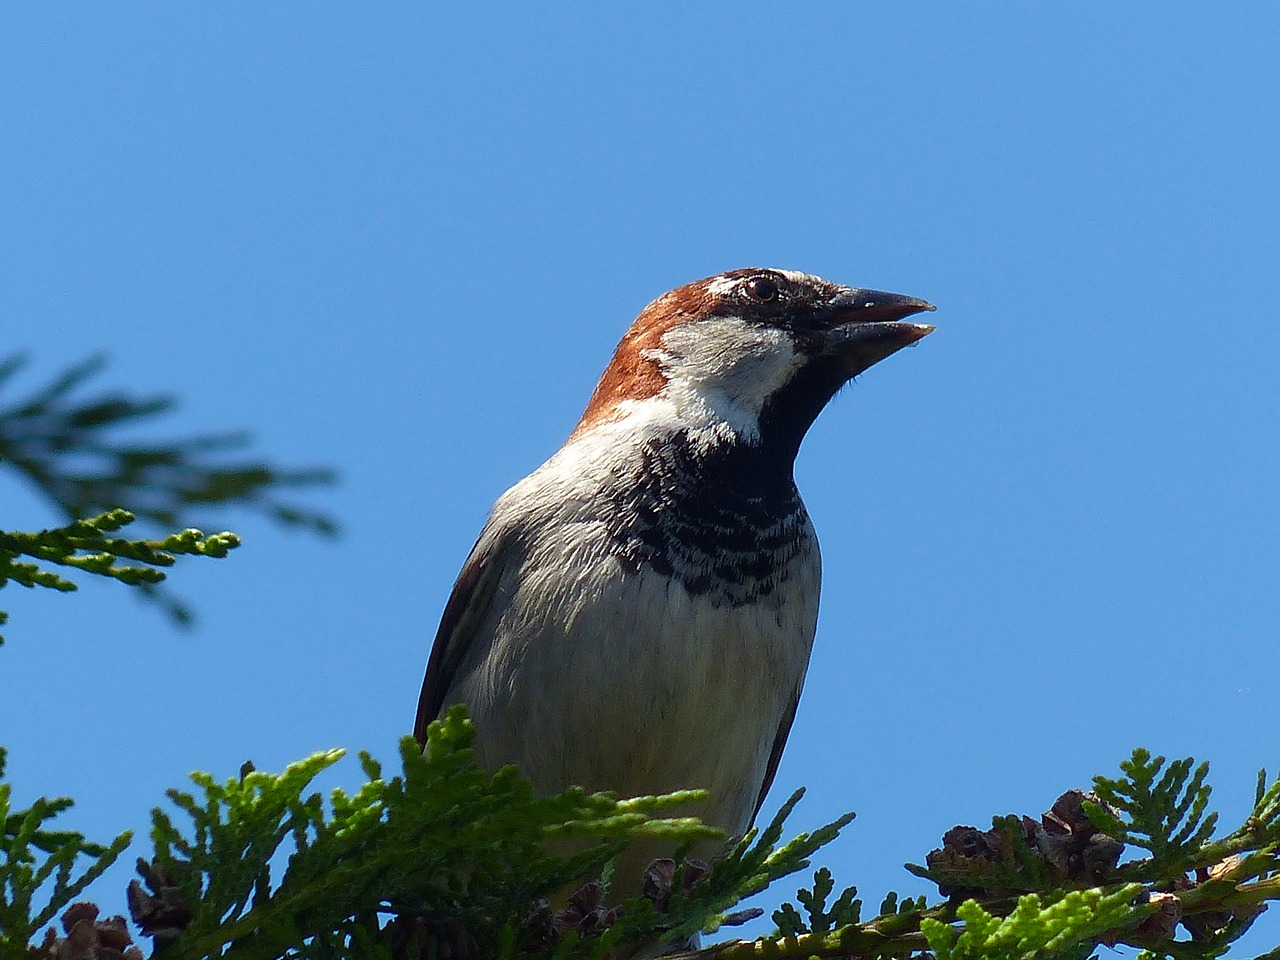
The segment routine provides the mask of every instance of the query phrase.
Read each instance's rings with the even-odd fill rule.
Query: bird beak
[[[917,298],[874,290],[848,289],[829,301],[826,311],[823,354],[839,360],[846,368],[848,376],[854,376],[901,349],[918,341],[935,329],[933,325],[905,322],[905,318],[921,312],[933,312],[936,308],[931,303]]]

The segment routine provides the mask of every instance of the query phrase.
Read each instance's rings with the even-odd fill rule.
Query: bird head
[[[762,445],[790,464],[809,425],[842,385],[877,362],[932,332],[933,326],[905,321],[908,316],[936,309],[925,301],[907,296],[839,285],[808,274],[778,269],[746,268],[699,280],[673,290],[647,305],[625,334],[573,434],[576,438],[600,426],[636,418],[665,421],[701,444],[732,442]]]

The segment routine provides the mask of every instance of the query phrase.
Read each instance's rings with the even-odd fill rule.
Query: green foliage
[[[196,791],[169,791],[177,813],[153,812],[154,861],[139,864],[147,885],[131,883],[129,899],[134,921],[164,959],[353,960],[443,956],[530,960],[631,958],[741,920],[740,900],[801,869],[852,817],[782,843],[782,831],[799,793],[764,830],[753,831],[711,863],[654,861],[645,895],[608,908],[597,883],[567,894],[637,838],[661,838],[675,847],[716,835],[695,820],[669,816],[678,806],[701,797],[695,792],[628,800],[576,790],[540,798],[512,767],[491,774],[479,768],[469,747],[474,732],[459,708],[431,727],[425,755],[410,737],[401,742],[401,774],[387,779],[371,757],[360,757],[367,782],[353,794],[334,790],[327,805],[310,785],[342,752],[322,752],[275,775],[247,769],[225,783],[196,773]],[[1065,848],[1028,846],[1022,856],[1045,858],[1050,867],[1019,875],[1045,887],[1012,896],[1008,890],[976,889],[929,906],[924,897],[886,896],[877,917],[863,921],[855,888],[838,889],[829,870],[818,869],[810,886],[774,913],[778,933],[754,942],[732,941],[669,956],[683,960],[735,960],[821,957],[833,960],[1084,960],[1100,946],[1123,944],[1144,948],[1143,960],[1211,960],[1224,954],[1269,901],[1280,900],[1280,781],[1260,780],[1254,811],[1241,829],[1217,841],[1166,843],[1142,863],[1150,879],[1123,879],[1133,864],[1120,865],[1107,883],[1065,890],[1053,861]],[[125,847],[127,834],[106,849],[44,826],[70,801],[41,801],[28,811],[8,812],[8,785],[0,781],[5,833],[0,959],[22,957],[28,941]],[[1144,791],[1172,798],[1161,819],[1143,811],[1139,837],[1177,837],[1193,819],[1205,782],[1199,766],[1179,760],[1166,784],[1162,762],[1139,750],[1110,785],[1131,807],[1103,810],[1113,820],[1128,824]],[[1075,844],[1098,842],[1074,817],[1081,805],[1060,800],[1044,820]],[[82,920],[81,942],[120,943],[122,934]],[[32,957],[62,957],[66,939],[50,934]],[[1004,831],[1017,821],[1028,837],[1030,818],[1001,818]],[[72,878],[71,863],[89,856],[89,868]],[[34,893],[44,884],[53,891],[39,907]],[[74,907],[92,921],[97,911]]]
[[[741,901],[764,890],[776,880],[804,869],[810,865],[810,857],[820,848],[835,839],[854,817],[852,812],[811,833],[802,833],[780,845],[785,822],[805,792],[799,789],[783,805],[767,827],[751,830],[712,864],[708,873],[684,891],[677,879],[669,900],[665,898],[657,904],[639,898],[626,902],[620,925],[627,928],[624,939],[630,942],[676,941],[698,933],[712,933],[724,925],[739,922],[749,917],[729,913]]]
[[[1137,923],[1151,912],[1151,908],[1139,902],[1140,884],[1127,884],[1106,892],[1096,889],[1072,891],[1047,904],[1036,893],[1019,897],[1013,910],[1004,915],[993,914],[976,901],[968,899],[956,909],[956,917],[961,923],[959,929],[934,918],[923,918],[920,923],[920,931],[937,960],[1082,960],[1090,954],[1098,941],[1111,931]]]
[[[176,398],[166,395],[140,397],[119,390],[80,396],[81,388],[104,367],[104,359],[98,355],[69,368],[44,387],[0,405],[0,464],[16,471],[72,523],[64,531],[74,530],[83,517],[117,515],[120,508],[159,530],[202,526],[208,518],[195,515],[216,507],[234,505],[260,511],[278,523],[332,536],[337,531],[333,518],[278,498],[278,492],[333,483],[334,472],[324,469],[281,469],[259,459],[227,459],[227,455],[249,445],[247,433],[204,435],[152,444],[113,439],[121,430],[172,412]],[[161,603],[176,623],[190,623],[192,611],[162,588],[154,571],[113,573],[113,563],[90,556],[59,562],[120,579],[137,587],[145,598]],[[27,365],[23,354],[0,361],[0,395],[12,393],[15,376]],[[69,581],[27,569],[28,576],[54,589],[69,589]],[[156,541],[134,540],[131,548],[145,552],[147,546],[167,553],[204,552],[157,545]],[[155,564],[153,560],[90,546],[90,552]],[[40,534],[6,534],[7,538],[44,536]],[[175,537],[191,537],[189,530]],[[11,538],[4,549],[16,546]]]
[[[132,839],[127,831],[105,846],[89,842],[78,832],[49,830],[45,825],[74,805],[70,798],[37,799],[28,809],[14,809],[12,805],[12,785],[4,781],[5,751],[0,747],[0,916],[0,960],[16,960],[27,957],[27,945],[38,931],[83,892],[85,888],[114,862]]]
[[[1095,792],[1099,800],[1085,804],[1091,820],[1114,839],[1149,850],[1154,860],[1167,866],[1190,864],[1199,849],[1213,833],[1217,820],[1217,813],[1206,813],[1212,789],[1204,782],[1208,772],[1208,762],[1194,766],[1190,757],[1166,765],[1164,756],[1152,757],[1148,751],[1140,748],[1134,751],[1130,759],[1121,763],[1125,778],[1113,779],[1099,776],[1094,778]]]
[[[631,841],[657,838],[675,847],[723,835],[691,818],[669,816],[672,810],[705,797],[701,790],[626,800],[576,789],[541,798],[513,767],[490,774],[477,766],[469,744],[475,732],[460,707],[429,728],[425,753],[411,737],[401,742],[401,775],[387,779],[374,759],[361,755],[367,781],[354,795],[335,789],[327,806],[309,784],[343,754],[332,750],[292,765],[278,776],[249,769],[226,783],[195,773],[196,792],[168,791],[178,814],[153,812],[154,862],[141,865],[149,890],[135,880],[128,896],[134,919],[167,960],[207,958],[379,957],[404,955],[405,943],[417,939],[424,956],[448,939],[483,957],[597,957],[660,942],[674,942],[743,919],[729,912],[743,899],[807,865],[809,856],[836,836],[852,816],[781,843],[784,820],[801,797],[797,793],[765,829],[748,833],[709,868],[688,861],[655,890],[627,902],[621,911],[601,911],[600,926],[580,924],[572,906],[554,910],[572,888],[599,871]]]
[[[1268,846],[1280,844],[1280,773],[1268,786],[1265,768],[1258,771],[1254,809],[1241,828],[1209,847],[1210,855],[1223,858],[1252,850],[1265,850]]]
[[[466,933],[485,957],[516,956],[544,937],[529,906],[598,870],[629,841],[643,837],[669,839],[673,846],[719,834],[692,819],[665,816],[674,808],[704,796],[697,791],[628,800],[573,789],[552,797],[535,797],[529,782],[510,767],[491,775],[476,764],[468,744],[475,733],[460,708],[430,728],[425,754],[411,737],[401,742],[401,775],[386,780],[377,762],[362,754],[367,783],[352,796],[335,789],[327,811],[318,793],[305,794],[314,777],[341,757],[341,750],[318,754],[275,775],[253,771],[221,784],[205,774],[194,775],[201,796],[172,789],[168,795],[189,822],[182,828],[166,812],[154,811],[152,833],[161,874],[172,878],[191,916],[185,928],[165,949],[166,958],[313,956],[373,956],[409,929],[445,923]],[[662,917],[637,916],[611,934],[613,940],[650,933],[663,924]],[[289,846],[291,851],[279,882],[273,882],[272,865]],[[696,910],[685,908],[678,915],[682,929],[694,921]],[[588,956],[586,941],[565,956]],[[703,902],[700,916],[713,923],[712,907]],[[135,900],[146,914],[147,898],[135,892]]]
[[[283,503],[274,498],[274,490],[332,483],[334,476],[328,469],[281,470],[261,461],[218,463],[213,456],[247,446],[247,433],[206,435],[156,444],[113,442],[108,436],[113,430],[168,413],[177,403],[172,395],[137,397],[116,390],[81,399],[72,395],[105,366],[105,358],[98,355],[69,368],[43,388],[0,408],[0,459],[21,472],[71,519],[121,506],[167,529],[183,525],[190,509],[231,502],[261,510],[279,522],[332,534],[335,522],[323,514]],[[19,354],[0,361],[0,391],[10,388],[14,376],[27,364],[26,356]]]
[[[133,540],[108,536],[134,521],[134,514],[122,509],[114,509],[95,517],[74,521],[64,526],[32,533],[0,531],[0,588],[11,582],[30,588],[39,586],[65,592],[77,589],[76,584],[43,564],[62,567],[109,578],[132,586],[153,585],[165,580],[165,572],[157,568],[172,566],[177,555],[196,555],[221,558],[240,544],[240,537],[226,532],[207,536],[199,530],[188,529],[159,540]]]
[[[907,916],[920,913],[926,908],[926,898],[922,895],[916,898],[906,898],[899,900],[899,895],[894,891],[890,891],[883,900],[880,907],[880,916]]]
[[[834,879],[829,869],[823,867],[814,873],[814,883],[811,889],[800,889],[797,893],[797,899],[806,910],[807,918],[802,918],[798,910],[790,903],[785,903],[773,913],[772,918],[777,926],[779,935],[786,937],[811,932],[825,932],[841,926],[856,924],[860,921],[862,902],[856,898],[857,888],[852,886],[845,888],[833,904],[828,908],[827,899],[834,890]]]
[[[1214,818],[1207,809],[1206,765],[1183,759],[1170,764],[1137,749],[1116,778],[1099,778],[1096,796],[1068,790],[1042,818],[997,816],[990,831],[958,826],[947,831],[943,848],[930,853],[927,867],[908,865],[911,871],[936,881],[949,900],[930,906],[924,900],[886,896],[877,918],[828,923],[837,909],[824,906],[836,886],[828,873],[817,871],[813,888],[797,894],[809,917],[788,903],[773,915],[780,928],[772,941],[726,945],[698,955],[699,960],[810,958],[877,960],[912,956],[937,960],[1085,960],[1100,946],[1124,944],[1143,948],[1142,960],[1215,960],[1240,938],[1268,903],[1280,899],[1280,778],[1271,783],[1260,773],[1254,809],[1241,828],[1216,841],[1209,838]],[[1152,854],[1147,858],[1119,865],[1124,846],[1119,836]],[[853,903],[851,890],[837,900]]]

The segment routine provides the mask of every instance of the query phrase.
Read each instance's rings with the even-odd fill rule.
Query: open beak
[[[848,376],[854,376],[901,349],[918,341],[935,329],[932,325],[904,321],[906,317],[936,309],[931,303],[917,298],[874,290],[848,289],[832,299],[825,312],[824,354],[840,361]]]

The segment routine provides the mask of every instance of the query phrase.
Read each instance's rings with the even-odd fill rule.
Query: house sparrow
[[[749,268],[724,273],[677,288],[649,304],[626,332],[575,429],[559,452],[499,498],[447,601],[430,656],[417,714],[416,736],[452,704],[465,704],[476,725],[476,757],[489,768],[516,763],[542,793],[575,785],[633,796],[697,787],[711,792],[696,814],[734,836],[751,825],[772,782],[796,711],[813,641],[819,603],[820,559],[817,538],[793,480],[793,461],[808,427],[843,384],[934,329],[903,319],[935,307],[912,297],[842,286],[789,270]],[[653,850],[641,849],[616,867],[615,892],[634,893]]]

